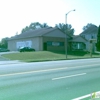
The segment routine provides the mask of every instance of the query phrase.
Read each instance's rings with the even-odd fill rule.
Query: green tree
[[[92,26],[96,26],[94,24],[90,23],[87,24],[87,25],[83,27],[83,29],[84,31],[91,27]]]
[[[26,27],[22,29],[21,33],[23,33],[29,30],[29,27],[27,25]]]
[[[97,41],[96,45],[97,51],[100,51],[100,25],[99,25],[97,37]]]
[[[40,25],[40,23],[38,22],[33,22],[35,23],[31,23],[29,26],[29,29],[33,29],[33,30],[38,28],[36,27]]]
[[[43,28],[50,27],[45,23],[42,24],[38,22],[33,22],[35,23],[31,23],[28,27],[27,25],[26,27],[22,29],[21,33],[23,33],[29,30],[32,30],[40,28]]]
[[[39,25],[41,26],[39,27],[43,28],[50,27],[46,24],[48,23],[44,23]]]
[[[3,38],[0,43],[0,47],[3,48],[8,48],[8,37],[4,38]]]
[[[70,24],[66,24],[60,23],[58,24],[56,24],[55,27],[58,28],[63,32],[68,34],[72,36],[74,35],[74,30]]]

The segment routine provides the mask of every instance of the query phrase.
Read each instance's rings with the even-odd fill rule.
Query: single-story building
[[[11,51],[16,51],[21,47],[31,47],[35,49],[37,51],[41,51],[46,50],[53,51],[51,50],[56,51],[64,51],[65,49],[65,35],[60,29],[56,28],[49,27],[47,28],[43,28],[39,29],[31,30],[28,31],[15,36],[10,38],[8,41],[8,49]],[[67,39],[70,39],[70,37],[71,36],[67,35]]]
[[[65,51],[65,41],[67,40],[66,46],[67,44],[67,50],[72,50],[70,51],[76,50],[80,50],[89,51],[89,41],[80,35],[75,36],[71,36],[67,34],[65,37],[65,33],[63,33],[60,29],[56,28],[48,27],[49,28],[44,28],[32,30],[29,30],[25,32],[10,38],[9,37],[8,44],[8,49],[11,51],[16,51],[21,47],[31,47],[35,49],[37,51],[43,51],[43,50],[47,51],[45,50],[50,51]]]
[[[69,42],[71,51],[78,50],[88,51],[89,49],[89,41],[87,40],[83,37],[79,35],[75,35],[77,36],[72,36],[72,38]]]

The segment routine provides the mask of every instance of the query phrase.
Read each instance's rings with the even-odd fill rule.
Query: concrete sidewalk
[[[19,53],[17,52],[0,52],[0,65],[15,64],[21,63],[23,63],[17,60],[11,60],[2,56],[4,54],[15,53]]]
[[[9,61],[10,59],[5,58],[0,55],[0,61]]]
[[[11,60],[7,61],[0,61],[0,65],[4,65],[13,64],[18,64],[23,63],[25,62],[21,62],[17,60],[9,61]]]
[[[19,52],[17,51],[12,51],[10,52],[0,52],[0,61],[8,61],[11,60],[2,56],[4,54],[17,53]]]

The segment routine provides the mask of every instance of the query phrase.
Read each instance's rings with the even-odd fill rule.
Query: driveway
[[[4,54],[14,53],[18,53],[18,51],[12,51],[10,52],[0,52],[0,61],[9,61],[11,59],[8,59],[2,56]]]
[[[6,54],[4,53],[0,53],[0,61],[9,61],[9,59],[3,57],[2,54]]]
[[[19,61],[17,60],[11,60],[2,56],[2,54],[4,54],[15,53],[19,53],[16,51],[13,51],[9,52],[0,52],[0,65],[8,64],[19,63]]]

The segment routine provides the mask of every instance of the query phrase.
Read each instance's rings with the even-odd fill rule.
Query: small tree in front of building
[[[0,48],[8,48],[8,37],[4,37],[6,38],[2,38],[2,40],[0,42]]]
[[[100,51],[100,25],[99,25],[97,37],[97,44],[96,45],[97,51]]]

